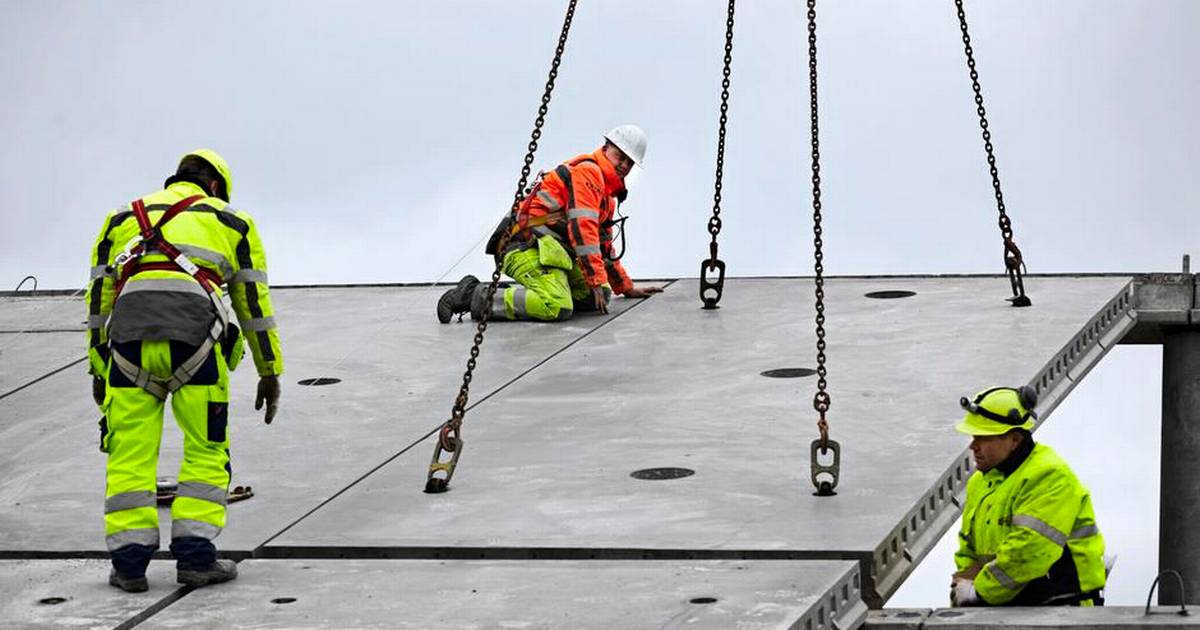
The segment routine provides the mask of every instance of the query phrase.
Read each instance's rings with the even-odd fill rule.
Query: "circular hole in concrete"
[[[816,374],[816,370],[808,368],[782,368],[778,369],[774,369],[761,372],[761,375],[770,378],[794,378],[807,377]]]
[[[663,467],[661,468],[651,468],[634,471],[630,476],[636,479],[649,480],[665,480],[676,479],[690,476],[696,473],[695,471],[687,468],[670,467]]]
[[[270,600],[272,604],[289,604],[298,601],[293,597],[281,597]]]
[[[311,378],[298,381],[298,384],[302,386],[320,386],[336,384],[341,382],[342,379],[330,377],[320,377],[316,378]]]
[[[711,604],[715,603],[719,600],[714,597],[697,597],[688,601],[693,604]]]
[[[866,293],[864,297],[875,299],[894,299],[911,297],[916,295],[915,292],[906,290],[885,290]]]
[[[63,603],[67,601],[67,598],[59,597],[46,597],[48,598],[43,598],[37,601],[39,604],[48,605],[55,605]]]

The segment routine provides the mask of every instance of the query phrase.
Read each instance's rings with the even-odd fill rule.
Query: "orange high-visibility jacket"
[[[553,214],[565,214],[564,218],[522,232],[524,237],[550,235],[562,242],[578,261],[583,271],[588,286],[597,287],[607,283],[615,293],[621,294],[634,286],[619,260],[613,260],[611,227],[604,225],[614,217],[617,202],[614,196],[624,190],[624,183],[601,149],[589,154],[581,154],[563,164],[569,169],[574,196],[574,206],[568,208],[570,196],[565,182],[553,171],[546,173],[537,191],[524,201],[518,209],[518,220],[522,225],[530,218]]]

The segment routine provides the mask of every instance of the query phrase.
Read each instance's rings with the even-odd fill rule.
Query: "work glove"
[[[102,404],[106,395],[106,381],[102,377],[93,375],[92,390],[93,399],[98,406]]]
[[[598,312],[603,314],[608,312],[607,304],[608,298],[608,294],[603,286],[592,287],[592,293],[597,313]]]
[[[952,582],[951,589],[951,604],[955,607],[962,607],[979,605],[981,601],[974,588],[973,580],[963,579],[956,579]]]
[[[266,405],[266,410],[264,419],[266,424],[271,424],[276,414],[280,395],[280,384],[278,376],[264,376],[259,378],[255,406],[255,410],[261,410],[265,401]]]

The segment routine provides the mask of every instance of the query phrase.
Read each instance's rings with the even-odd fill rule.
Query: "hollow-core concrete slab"
[[[971,471],[964,438],[952,430],[962,413],[957,399],[992,385],[1042,382],[1060,398],[1069,379],[1061,350],[1128,289],[1128,278],[1031,278],[1026,282],[1037,306],[1020,310],[1007,305],[1008,285],[1003,278],[832,279],[826,284],[831,435],[842,446],[841,483],[836,498],[815,498],[809,479],[809,445],[816,436],[812,379],[768,379],[760,373],[775,368],[814,367],[811,280],[736,280],[727,282],[720,310],[700,311],[693,282],[682,282],[568,349],[476,409],[465,424],[466,449],[448,494],[422,494],[430,443],[407,453],[275,539],[262,553],[272,557],[292,555],[426,557],[694,558],[701,557],[855,558],[872,567],[876,598],[884,599],[955,518],[952,500]],[[644,481],[629,476],[635,469],[685,467],[696,474],[675,480]],[[864,296],[877,290],[916,291],[912,297],[880,300]]]
[[[867,614],[857,592],[857,565],[851,562],[731,561],[674,561],[652,562],[598,561],[492,561],[296,560],[292,561],[248,560],[239,564],[240,578],[235,582],[197,590],[147,620],[139,628],[158,630],[177,628],[377,628],[448,629],[509,628],[538,629],[561,628],[608,630],[618,628],[733,629],[856,628]]]

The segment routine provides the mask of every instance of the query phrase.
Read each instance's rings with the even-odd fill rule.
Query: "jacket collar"
[[[996,465],[996,469],[1001,472],[1007,477],[1012,475],[1028,458],[1034,449],[1035,443],[1031,436],[1026,435],[1009,456],[1003,461]]]
[[[605,155],[603,148],[599,148],[591,154],[591,158],[600,166],[604,179],[606,196],[614,196],[625,189],[624,182],[617,174],[613,165]]]

